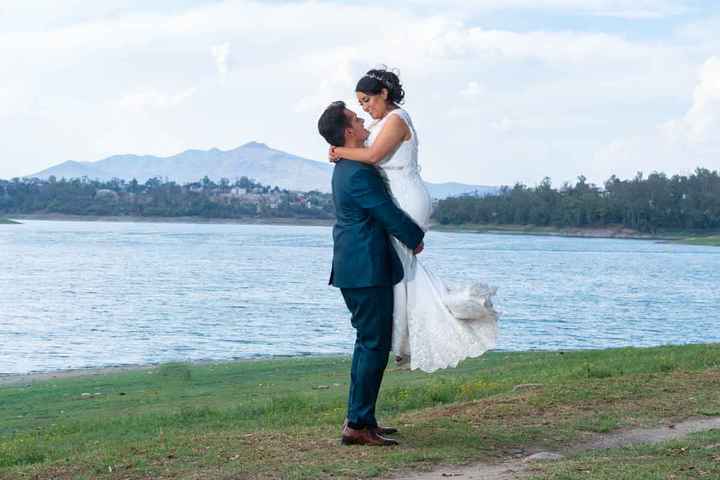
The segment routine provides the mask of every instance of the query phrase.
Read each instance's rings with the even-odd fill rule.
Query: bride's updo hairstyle
[[[402,104],[405,94],[397,74],[386,69],[370,69],[358,82],[356,88],[356,92],[360,92],[369,95],[379,95],[384,87],[388,92],[388,101],[397,105]]]

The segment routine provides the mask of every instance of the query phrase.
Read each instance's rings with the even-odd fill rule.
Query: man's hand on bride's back
[[[420,254],[424,249],[424,242],[422,242],[415,248],[414,253],[416,255]]]

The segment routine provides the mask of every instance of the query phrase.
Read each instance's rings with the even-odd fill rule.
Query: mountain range
[[[168,157],[160,157],[148,155],[117,155],[93,162],[67,161],[28,176],[45,179],[51,176],[58,178],[77,178],[86,177],[105,181],[114,178],[130,180],[134,178],[141,182],[154,177],[166,178],[181,183],[195,182],[206,176],[214,180],[225,178],[232,180],[245,176],[265,185],[277,186],[288,190],[329,192],[331,188],[332,164],[307,159],[269,147],[263,143],[251,142],[237,148],[225,151],[215,148],[208,150],[190,150]],[[496,193],[498,187],[465,184],[452,182],[436,184],[426,182],[432,197],[438,199],[470,193],[481,195]]]

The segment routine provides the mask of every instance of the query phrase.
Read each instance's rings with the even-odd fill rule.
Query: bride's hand
[[[335,163],[340,157],[337,155],[335,146],[331,146],[329,149],[329,160],[331,163]]]

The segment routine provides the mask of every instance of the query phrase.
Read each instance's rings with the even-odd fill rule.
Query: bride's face
[[[383,89],[380,94],[372,95],[362,92],[355,92],[359,103],[363,110],[367,113],[374,119],[380,119],[384,117],[388,110],[387,99],[387,90]]]

